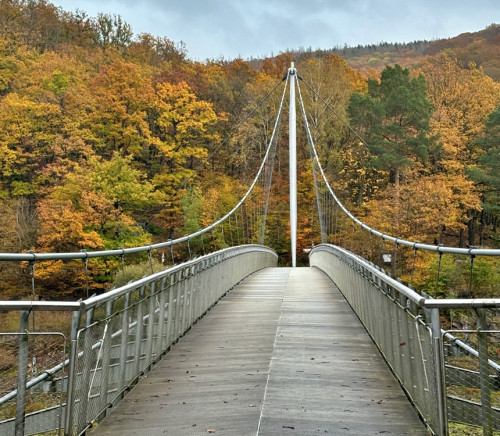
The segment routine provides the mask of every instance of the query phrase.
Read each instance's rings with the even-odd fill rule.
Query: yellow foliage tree
[[[211,143],[219,138],[214,129],[218,119],[210,103],[198,99],[186,83],[173,84],[166,82],[158,84],[154,107],[154,137],[152,143],[156,157],[156,164],[157,170],[152,181],[162,194],[163,208],[155,217],[163,227],[169,229],[169,237],[173,236],[174,228],[181,226],[182,212],[180,206],[180,199],[176,191],[194,172],[195,163],[208,156],[208,148]]]
[[[483,70],[472,63],[463,65],[445,53],[430,59],[421,68],[426,78],[428,89],[428,97],[435,108],[431,120],[431,126],[434,132],[439,134],[442,145],[442,155],[440,163],[446,173],[459,173],[478,157],[475,143],[485,129],[485,122],[490,114],[497,106],[500,99],[500,83],[496,82],[485,74]]]

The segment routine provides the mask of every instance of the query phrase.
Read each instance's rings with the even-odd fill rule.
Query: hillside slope
[[[425,58],[446,51],[466,64],[473,62],[484,69],[485,73],[497,81],[500,81],[500,24],[492,24],[485,29],[475,32],[467,32],[452,38],[429,41],[416,41],[408,43],[383,43],[352,47],[347,46],[324,50],[309,50],[289,53],[298,60],[310,57],[321,57],[327,54],[334,54],[344,57],[350,66],[364,73],[374,70],[381,71],[388,65],[398,64],[404,67],[410,67],[419,63]]]

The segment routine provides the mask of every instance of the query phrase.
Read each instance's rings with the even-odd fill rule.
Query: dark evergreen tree
[[[353,94],[350,101],[349,112],[352,125],[356,128],[362,128],[369,145],[369,150],[372,155],[371,164],[374,168],[390,171],[392,180],[398,188],[400,182],[402,169],[411,166],[417,161],[426,166],[429,159],[430,154],[437,151],[436,138],[429,136],[430,127],[429,122],[432,112],[432,106],[426,96],[426,81],[422,75],[411,79],[409,70],[397,65],[393,67],[387,67],[382,73],[380,82],[369,78],[368,85],[368,91],[367,95]]]
[[[476,142],[482,153],[478,160],[478,165],[468,168],[468,173],[471,178],[480,184],[483,193],[482,202],[483,210],[488,214],[497,218],[500,217],[500,106],[490,116],[486,122],[486,129],[483,137]]]

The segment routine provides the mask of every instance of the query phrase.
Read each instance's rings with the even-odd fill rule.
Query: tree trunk
[[[391,256],[391,275],[394,277],[396,277],[397,271],[397,261],[398,261],[397,257],[398,253],[398,249],[397,244],[392,251]]]
[[[480,220],[479,239],[479,244],[482,246],[484,242],[484,238],[485,222],[485,215],[484,211],[485,210],[481,211]]]
[[[394,176],[395,180],[394,179],[395,193],[396,199],[398,202],[400,195],[400,169],[398,166],[395,170]]]
[[[445,226],[441,224],[438,236],[438,245],[443,243],[443,239],[445,228]]]
[[[469,222],[467,223],[468,229],[468,245],[471,246],[475,245],[476,229],[476,211],[474,210],[469,210],[468,214],[470,218]]]
[[[357,203],[358,206],[361,206],[363,203],[363,199],[365,183],[365,176],[363,175],[361,175],[358,185],[359,189]]]

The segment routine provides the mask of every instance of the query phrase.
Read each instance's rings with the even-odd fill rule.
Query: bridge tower
[[[295,92],[295,81],[297,74],[297,72],[294,66],[294,61],[288,71],[290,81],[289,124],[289,190],[290,212],[290,227],[291,243],[292,267],[296,267],[296,251],[297,229],[297,173],[296,150],[296,115]]]

